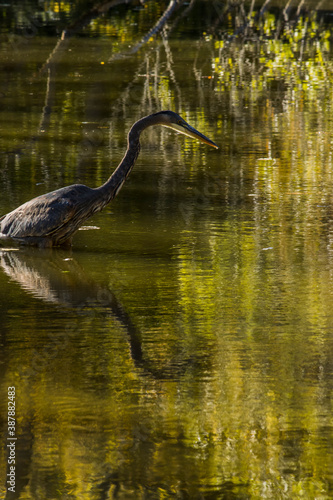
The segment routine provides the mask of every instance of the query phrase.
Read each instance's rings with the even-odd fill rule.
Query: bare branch
[[[145,44],[157,33],[162,29],[173,12],[177,6],[181,4],[184,0],[171,0],[166,10],[153,27],[131,50],[121,54],[116,54],[112,56],[109,60],[109,62],[119,58],[126,57],[135,53]]]

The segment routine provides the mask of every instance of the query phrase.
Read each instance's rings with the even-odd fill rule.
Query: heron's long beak
[[[211,146],[218,149],[219,147],[212,141],[211,140],[184,121],[184,122],[177,124],[172,123],[169,128],[172,128],[178,132],[198,140]]]

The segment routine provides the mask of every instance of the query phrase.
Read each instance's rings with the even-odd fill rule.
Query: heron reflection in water
[[[129,174],[140,152],[140,133],[149,126],[160,125],[165,126],[212,146],[218,148],[216,144],[192,127],[177,114],[171,111],[161,111],[138,120],[131,128],[128,135],[128,144],[126,152],[121,162],[108,180],[101,186],[97,188],[90,188],[84,185],[76,184],[59,189],[32,199],[9,213],[0,218],[0,238],[10,238],[22,244],[44,247],[61,246],[70,246],[73,235],[85,221],[95,213],[102,210],[118,193]]]

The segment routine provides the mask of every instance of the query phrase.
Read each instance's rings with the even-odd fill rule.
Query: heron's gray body
[[[12,238],[22,243],[47,247],[50,246],[69,245],[71,237],[80,226],[84,220],[88,219],[98,210],[98,206],[93,201],[98,199],[98,194],[95,190],[84,185],[75,184],[46,194],[28,201],[13,211],[4,216],[0,219],[1,235]]]

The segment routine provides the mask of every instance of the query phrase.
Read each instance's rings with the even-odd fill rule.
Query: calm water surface
[[[77,181],[94,187],[104,182],[125,151],[127,130],[137,118],[161,109],[175,109],[194,126],[221,146],[217,151],[166,130],[150,129],[143,134],[140,158],[118,198],[77,233],[71,251],[0,248],[1,368],[1,406],[3,444],[1,455],[1,498],[44,499],[168,498],[217,499],[333,498],[333,237],[332,80],[314,75],[312,82],[289,79],[281,85],[278,75],[261,74],[256,82],[247,74],[230,76],[217,41],[201,35],[195,41],[179,29],[172,38],[157,39],[125,59],[112,59],[112,53],[129,49],[116,34],[71,38],[54,57],[50,66],[41,71],[59,38],[33,35],[9,54],[5,46],[1,53],[2,88],[0,134],[1,215],[34,196]],[[7,387],[16,387],[16,493],[5,492],[8,466]],[[332,62],[330,50],[325,53],[327,68]]]

